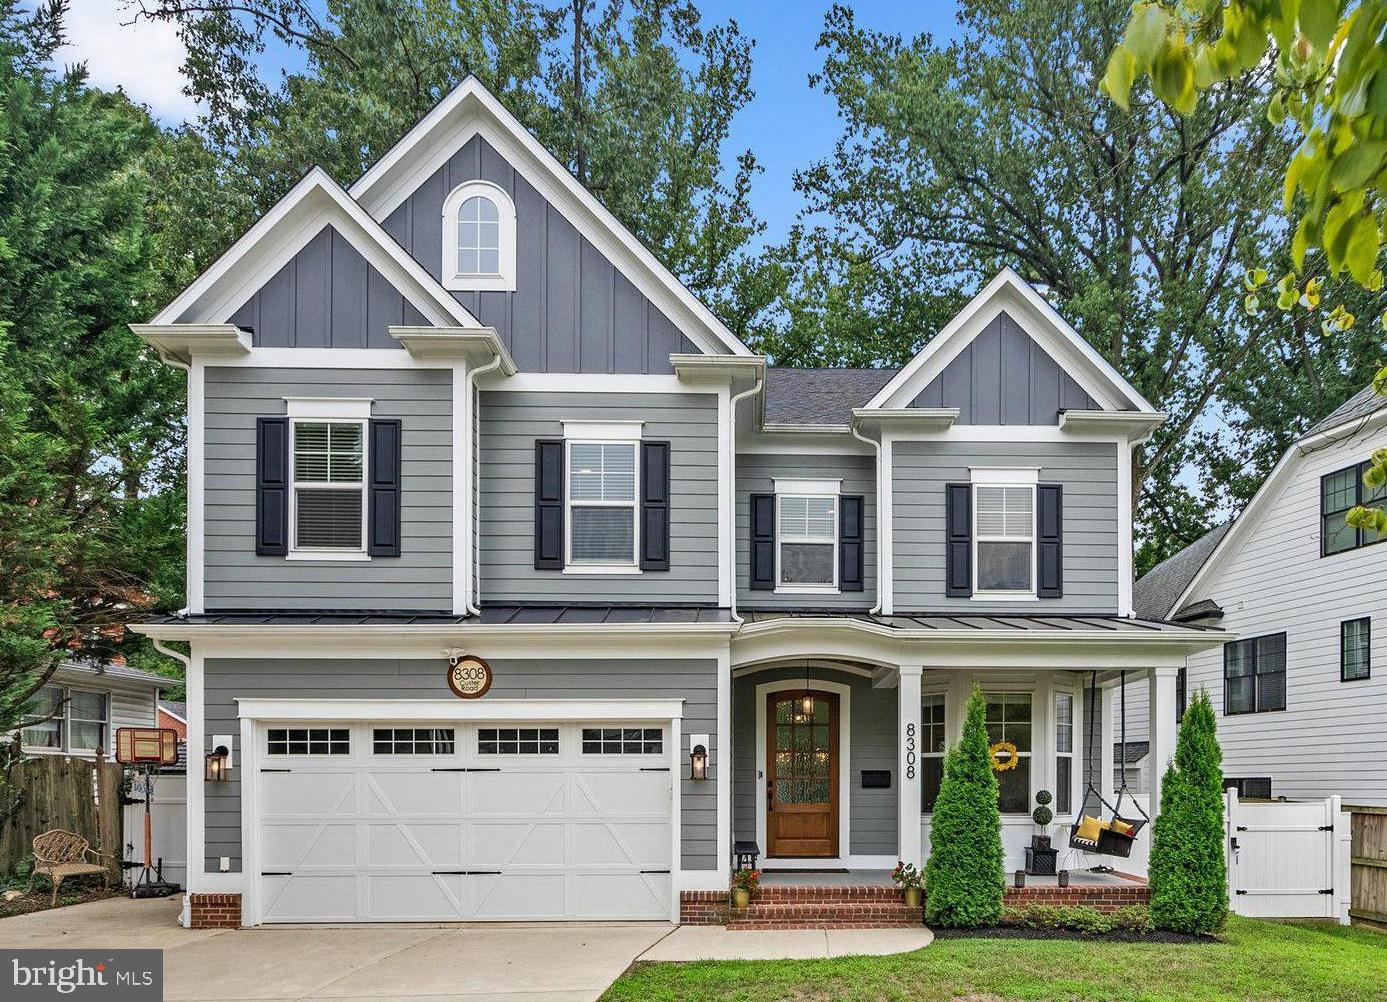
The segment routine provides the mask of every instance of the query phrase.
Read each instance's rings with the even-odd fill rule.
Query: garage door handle
[[[455,768],[435,767],[430,770],[431,772],[438,773],[460,773],[470,771],[465,768]]]
[[[669,772],[671,767],[641,767],[639,771],[644,772]]]
[[[671,871],[667,869],[663,869],[659,870],[644,870],[638,871],[642,875],[648,875],[669,874]]]
[[[261,768],[261,773],[290,773],[292,770],[288,768]]]
[[[459,870],[455,871],[432,871],[432,875],[500,875],[502,871],[478,871]]]
[[[261,876],[264,877],[271,877],[273,876],[282,877],[292,876],[292,871],[262,871]]]

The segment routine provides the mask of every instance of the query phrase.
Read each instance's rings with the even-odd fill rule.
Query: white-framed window
[[[505,190],[492,182],[477,180],[460,184],[444,199],[442,228],[442,273],[444,288],[462,291],[514,291],[516,287],[516,220],[513,200]]]
[[[1076,697],[1072,691],[1056,690],[1053,695],[1055,766],[1055,785],[1053,811],[1058,818],[1073,814],[1075,786],[1077,779],[1075,764],[1075,719]]]
[[[617,421],[565,422],[565,570],[576,573],[634,573],[639,571],[639,460],[641,423]]]
[[[838,589],[838,511],[841,482],[837,480],[776,480],[776,590],[787,592],[832,592]]]
[[[942,693],[925,693],[922,698],[921,728],[919,744],[919,759],[921,775],[922,813],[932,814],[941,787],[947,746],[946,713],[946,696]]]
[[[482,728],[478,730],[478,755],[559,755],[559,730],[555,727],[501,727],[497,728]]]
[[[278,727],[267,729],[267,754],[272,756],[285,755],[350,755],[350,729],[338,727]]]
[[[454,728],[378,727],[373,729],[373,755],[454,755],[456,745]]]
[[[334,558],[366,559],[366,419],[343,420],[316,418],[291,418],[291,554],[317,559]]]
[[[581,729],[581,752],[585,755],[622,755],[663,754],[663,729],[657,728],[612,726],[614,727],[585,728]]]
[[[996,773],[999,786],[999,808],[1002,814],[1030,814],[1031,808],[1033,698],[1030,692],[985,692],[985,719],[989,743],[1008,742],[1016,747],[1016,766]]]
[[[21,742],[24,748],[39,751],[93,752],[98,748],[106,749],[108,743],[110,702],[106,693],[47,684],[33,696],[26,707]]]
[[[1035,598],[1036,563],[1035,526],[1037,469],[1018,470],[973,469],[973,594],[994,597]]]

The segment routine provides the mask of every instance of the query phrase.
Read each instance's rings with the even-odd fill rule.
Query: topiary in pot
[[[961,741],[946,754],[944,774],[930,826],[930,853],[926,868],[925,923],[948,927],[977,927],[995,925],[1002,914],[1003,863],[997,781],[994,775],[985,724],[985,700],[980,690],[975,687],[967,705]]]
[[[1044,828],[1051,824],[1053,820],[1053,812],[1049,807],[1042,805],[1036,807],[1032,813],[1033,822],[1039,827]]]

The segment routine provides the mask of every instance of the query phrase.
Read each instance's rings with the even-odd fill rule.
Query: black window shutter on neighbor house
[[[1059,598],[1063,596],[1063,534],[1062,485],[1043,484],[1037,486],[1037,595],[1041,598]]]
[[[256,426],[256,555],[285,556],[288,550],[289,475],[289,418],[258,418]]]
[[[864,590],[864,497],[860,495],[844,495],[839,497],[839,590],[845,592],[858,592]]]
[[[640,566],[643,571],[668,571],[670,567],[670,442],[648,441],[640,445],[641,463],[641,557]]]
[[[775,558],[776,541],[775,524],[776,507],[774,494],[751,494],[750,499],[750,560],[749,577],[751,590],[774,590],[776,573]]]
[[[951,597],[969,597],[972,593],[972,538],[971,534],[972,516],[972,484],[947,484],[946,489],[946,596]]]
[[[372,419],[369,423],[369,437],[368,520],[369,530],[368,553],[373,557],[399,557],[401,553],[401,534],[402,424],[399,419]]]
[[[564,476],[565,442],[561,440],[537,440],[535,444],[535,481],[534,568],[542,570],[562,570],[564,566],[564,505],[565,497]]]

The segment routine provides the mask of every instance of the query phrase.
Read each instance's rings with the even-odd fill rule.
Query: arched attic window
[[[513,291],[516,286],[516,225],[514,204],[505,190],[489,181],[467,181],[454,189],[444,201],[442,227],[442,281],[446,289],[463,291]]]

